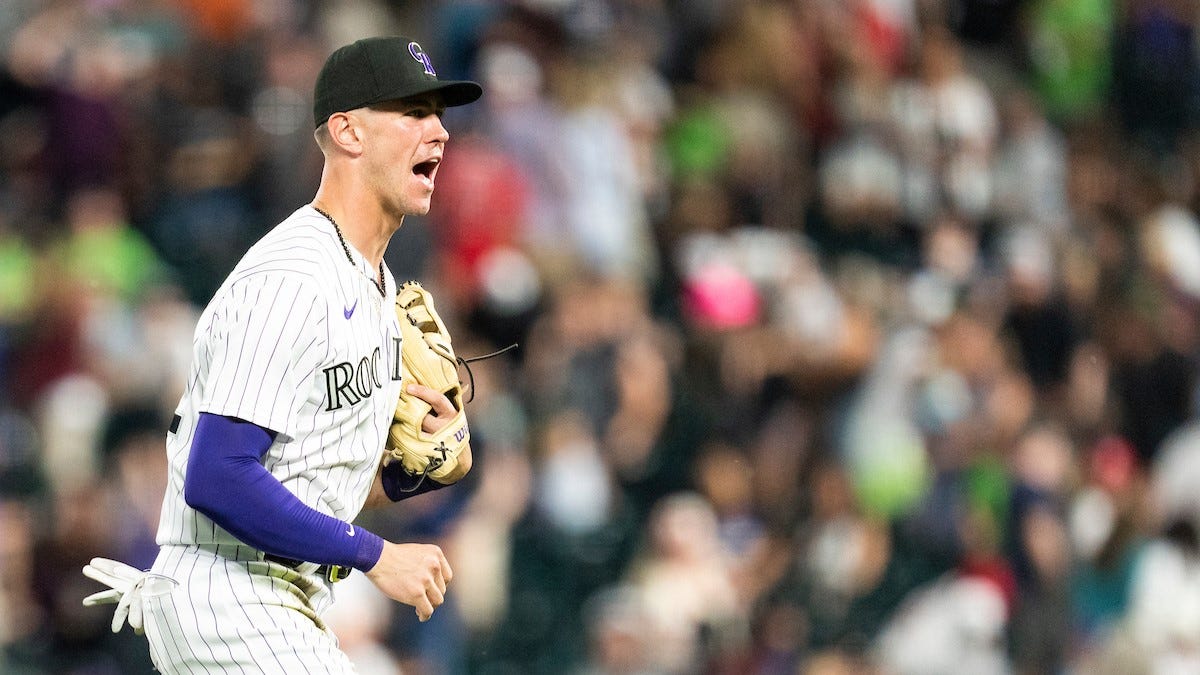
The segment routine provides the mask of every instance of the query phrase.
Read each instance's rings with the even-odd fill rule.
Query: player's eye
[[[408,111],[408,115],[418,118],[424,118],[433,115],[440,117],[442,117],[444,113],[445,107],[428,105],[429,106],[418,106]]]

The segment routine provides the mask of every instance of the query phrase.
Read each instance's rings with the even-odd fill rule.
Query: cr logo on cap
[[[425,74],[432,76],[437,76],[433,67],[429,56],[425,53],[417,42],[409,42],[408,49],[413,58],[423,64]]]

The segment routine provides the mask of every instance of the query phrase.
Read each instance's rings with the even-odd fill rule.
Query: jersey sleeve
[[[327,304],[313,286],[296,275],[263,273],[244,278],[231,284],[213,313],[208,343],[209,374],[200,408],[204,412],[239,418],[293,438],[295,419],[308,395],[307,383],[327,352]]]

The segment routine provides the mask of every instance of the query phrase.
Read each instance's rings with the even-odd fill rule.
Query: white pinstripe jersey
[[[218,290],[200,318],[193,338],[193,356],[186,388],[176,412],[180,418],[176,431],[167,435],[169,474],[157,538],[158,544],[238,544],[237,539],[183,501],[184,476],[199,412],[234,416],[278,432],[264,460],[265,468],[310,508],[350,522],[361,510],[375,476],[400,387],[399,328],[394,310],[395,282],[386,266],[384,296],[370,280],[377,275],[363,256],[351,248],[356,265],[350,265],[332,224],[309,205],[299,209],[251,247]]]

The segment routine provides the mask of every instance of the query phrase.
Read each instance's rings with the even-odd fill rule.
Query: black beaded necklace
[[[328,213],[317,206],[313,205],[314,210],[326,218],[334,227],[336,233],[346,255],[347,259],[353,267],[357,268],[340,227],[334,218]],[[379,291],[382,297],[386,297],[386,292],[384,286],[384,270],[382,260],[379,265],[379,276],[378,280],[372,279],[372,283]]]

